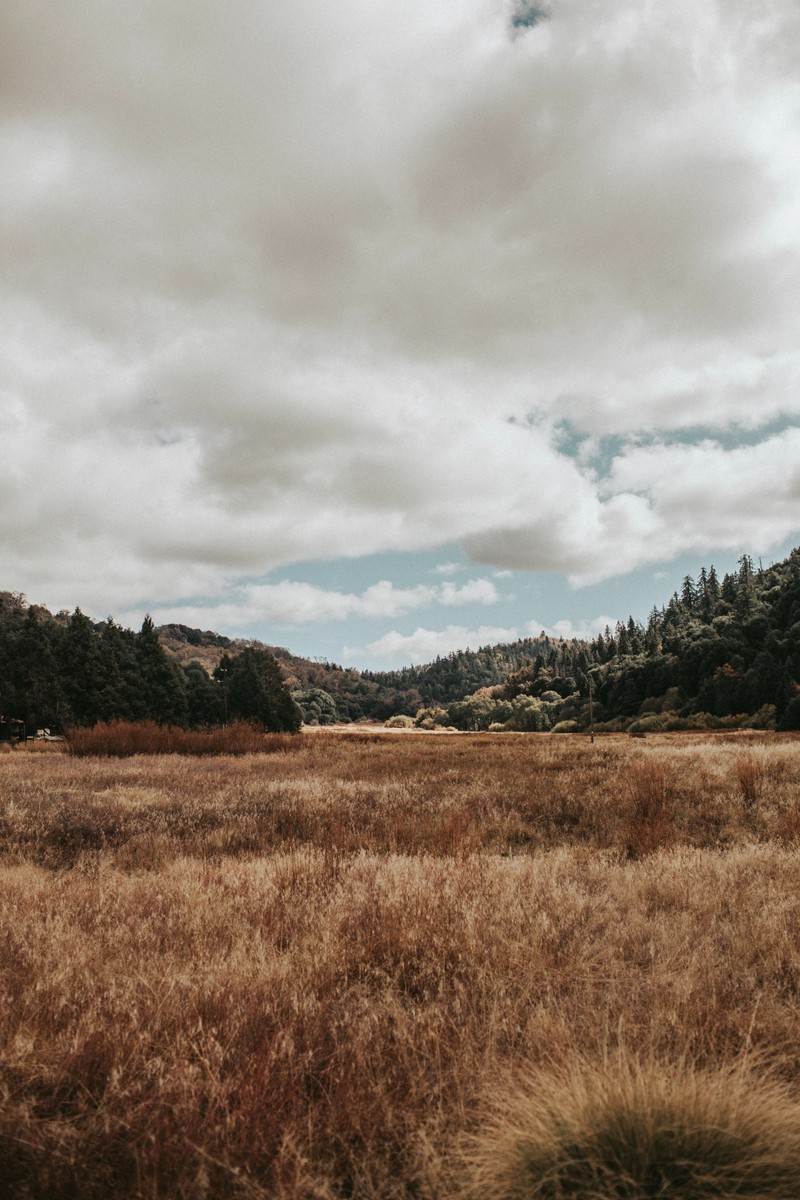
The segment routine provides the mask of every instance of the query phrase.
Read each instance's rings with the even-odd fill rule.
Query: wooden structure
[[[26,728],[25,721],[21,719],[11,718],[4,716],[0,714],[0,742],[4,742],[9,743],[13,746],[20,742],[26,741]]]

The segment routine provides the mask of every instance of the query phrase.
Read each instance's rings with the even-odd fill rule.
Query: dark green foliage
[[[742,556],[737,573],[726,576],[720,587],[714,566],[701,570],[697,582],[687,576],[663,609],[653,608],[646,629],[632,619],[607,629],[592,642],[558,641],[545,637],[455,654],[426,666],[368,677],[387,687],[413,683],[427,704],[447,706],[450,723],[461,729],[520,728],[507,711],[507,702],[521,696],[538,697],[557,692],[564,703],[532,727],[547,728],[556,721],[578,720],[580,728],[587,728],[589,672],[594,684],[595,719],[622,728],[644,716],[659,716],[659,728],[708,727],[758,719],[761,728],[773,709],[779,729],[795,728],[799,720],[795,701],[800,689],[800,551],[794,551],[786,561],[755,572],[749,556]]]
[[[211,678],[201,664],[191,661],[185,669],[185,677],[188,711],[188,723],[191,728],[198,729],[222,725],[225,721],[225,695],[219,681]]]
[[[782,731],[795,731],[800,730],[800,695],[796,695],[787,705],[781,718],[778,728]]]
[[[28,608],[22,596],[10,593],[0,593],[0,715],[24,721],[29,733],[39,725],[56,725],[66,707],[57,658],[57,645],[50,635],[46,620],[50,615],[46,610],[32,606]]]
[[[410,667],[391,672],[364,672],[363,678],[380,686],[385,693],[394,693],[398,699],[405,693],[407,698],[405,708],[397,711],[415,711],[410,702],[417,695],[422,706],[446,706],[469,695],[482,688],[505,684],[510,675],[519,670],[528,668],[537,657],[543,655],[557,668],[571,660],[571,650],[565,655],[561,653],[565,646],[574,647],[577,643],[553,642],[543,634],[538,638],[525,638],[513,643],[454,652],[427,665]]]
[[[269,647],[278,661],[289,687],[295,692],[310,693],[323,690],[334,702],[336,722],[345,723],[362,720],[383,721],[398,713],[415,713],[422,705],[422,699],[417,688],[406,686],[399,671],[391,684],[384,684],[379,678],[352,668],[344,668],[334,663],[313,661],[293,655],[283,648]],[[240,647],[235,644],[231,644],[232,653]],[[312,700],[311,721],[314,717]]]
[[[186,723],[188,707],[184,677],[175,663],[167,657],[159,641],[157,632],[149,615],[145,619],[136,641],[136,654],[142,685],[144,702],[148,716],[163,725],[182,725]]]
[[[0,625],[0,713],[23,720],[31,733],[38,724],[56,726],[65,705],[64,693],[59,673],[57,657],[41,618],[41,610],[32,607],[26,610],[12,609],[13,616]]]
[[[195,629],[182,624],[171,624],[158,627],[159,636],[163,643],[168,640],[185,643],[196,648],[211,647],[220,647],[227,650],[232,644],[231,639],[212,631]]]
[[[228,715],[232,718],[255,723],[272,732],[297,732],[302,722],[302,714],[283,681],[277,659],[265,648],[248,647],[234,658],[224,657],[217,671],[218,678],[226,690]]]
[[[187,708],[184,676],[164,652],[148,617],[139,635],[123,629],[110,620],[96,625],[78,609],[55,617],[44,609],[26,605],[24,598],[5,593],[0,595],[0,710],[24,718],[30,732],[41,726],[56,730],[71,726],[93,726],[97,721],[154,719],[160,723],[185,724]]]
[[[107,701],[113,708],[113,699],[103,694],[108,686],[112,691],[115,685],[121,685],[116,662],[105,653],[102,638],[89,618],[76,607],[59,641],[59,663],[70,723],[89,726],[111,714],[107,710]]]
[[[688,720],[700,713],[723,719],[760,713],[767,706],[775,705],[779,728],[790,728],[784,722],[784,714],[800,687],[800,551],[794,550],[786,561],[755,572],[750,557],[742,556],[737,573],[726,575],[720,587],[713,566],[700,572],[697,583],[687,577],[663,610],[653,609],[647,628],[638,639],[644,654],[625,653],[619,635],[612,654],[606,638],[591,644],[596,695],[609,716],[629,717],[637,711],[661,711],[660,699],[670,692],[679,700],[669,706]]]
[[[337,723],[340,719],[335,700],[329,692],[321,688],[312,688],[307,690],[296,690],[292,692],[292,697],[301,710],[304,723],[311,725],[328,725]]]
[[[105,667],[105,681],[101,693],[100,717],[105,720],[113,718],[132,720],[141,719],[147,715],[147,709],[140,661],[137,651],[138,637],[130,630],[124,629],[109,618],[101,628],[100,635],[103,659]]]

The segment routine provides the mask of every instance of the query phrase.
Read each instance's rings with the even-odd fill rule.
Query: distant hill
[[[173,624],[158,627],[158,636],[163,647],[183,668],[198,662],[211,674],[225,655],[234,656],[247,647],[264,645],[277,659],[288,686],[300,696],[301,708],[305,692],[325,692],[333,703],[326,703],[325,712],[328,722],[366,719],[382,721],[399,713],[413,713],[422,707],[436,705],[445,706],[483,688],[502,684],[509,675],[530,661],[550,645],[550,640],[527,638],[511,643],[471,650],[456,651],[427,665],[386,672],[364,672],[298,656],[284,648],[242,639],[230,639],[212,632]]]
[[[194,629],[182,624],[169,624],[157,627],[159,641],[169,655],[184,668],[191,662],[200,662],[209,675],[217,668],[224,654],[236,652],[237,644],[234,640],[211,631]]]

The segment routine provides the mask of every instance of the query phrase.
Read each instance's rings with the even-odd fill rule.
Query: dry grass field
[[[624,1197],[797,1197],[800,1186],[800,742],[790,735],[665,735],[646,738],[547,736],[335,734],[320,730],[268,755],[84,757],[20,749],[0,759],[0,1195],[38,1200],[113,1197],[123,1200],[308,1200],[473,1197],[494,1200]]]

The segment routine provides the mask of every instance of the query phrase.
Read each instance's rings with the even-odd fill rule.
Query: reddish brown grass
[[[259,728],[246,722],[234,722],[226,726],[203,730],[188,730],[172,726],[163,726],[153,721],[131,722],[117,720],[85,728],[77,726],[68,732],[68,750],[76,757],[98,756],[123,757],[142,754],[152,755],[175,754],[198,756],[223,755],[238,755],[284,751],[295,748],[297,744],[291,734],[266,734]]]
[[[758,799],[762,782],[762,767],[760,762],[753,753],[748,753],[737,758],[735,766],[737,779],[743,803],[747,807],[751,809]]]

